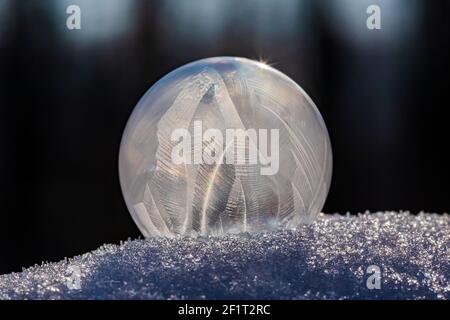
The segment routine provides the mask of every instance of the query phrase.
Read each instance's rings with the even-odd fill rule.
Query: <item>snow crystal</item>
[[[292,230],[280,230],[252,235],[246,234],[222,237],[164,239],[160,238],[128,241],[120,245],[105,245],[94,251],[71,259],[29,268],[21,272],[0,276],[0,299],[7,299],[448,299],[450,295],[450,215],[418,214],[386,212],[386,213],[361,214],[357,216],[321,215],[315,223]],[[380,290],[366,285],[378,274],[367,271],[369,266],[379,266]]]

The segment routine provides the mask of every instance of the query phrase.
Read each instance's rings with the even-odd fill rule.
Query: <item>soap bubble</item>
[[[122,139],[119,158],[120,181],[126,204],[134,220],[144,236],[211,235],[244,232],[256,232],[278,227],[294,227],[299,224],[312,222],[323,207],[331,181],[332,155],[328,133],[322,118],[313,102],[297,84],[285,75],[266,64],[242,58],[217,57],[200,60],[181,67],[167,75],[150,88],[135,108],[128,122]]]

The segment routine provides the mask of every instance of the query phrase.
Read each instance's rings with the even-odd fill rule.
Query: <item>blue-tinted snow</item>
[[[391,213],[387,212],[355,216],[321,215],[314,224],[293,230],[282,230],[261,234],[195,239],[155,239],[129,241],[121,245],[105,245],[95,251],[64,261],[28,268],[22,272],[0,276],[0,298],[7,299],[206,299],[373,299],[381,298],[398,299],[448,299],[450,295],[450,215]],[[368,289],[366,283],[369,276],[366,271],[370,265],[377,265],[381,271],[381,289]]]

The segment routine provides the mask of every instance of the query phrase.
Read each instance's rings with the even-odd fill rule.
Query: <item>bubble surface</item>
[[[322,208],[326,198],[331,180],[332,158],[329,136],[321,116],[311,99],[295,82],[277,70],[263,63],[241,58],[219,57],[200,60],[181,67],[170,73],[150,88],[135,108],[127,124],[122,140],[119,159],[120,180],[125,201],[132,216],[144,236],[205,235],[217,235],[242,232],[257,232],[275,227],[290,227],[313,221]]]

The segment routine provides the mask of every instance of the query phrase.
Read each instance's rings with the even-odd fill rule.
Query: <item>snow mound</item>
[[[105,245],[95,251],[67,260],[29,268],[20,273],[14,273],[0,276],[0,299],[7,299],[448,299],[450,295],[450,215],[418,214],[386,212],[386,213],[361,214],[357,216],[321,215],[313,225],[300,227],[296,230],[281,230],[253,235],[245,234],[223,237],[162,239],[158,238],[128,241],[120,245]],[[377,274],[369,266],[379,266],[381,289],[373,288]],[[372,283],[372,289],[368,288],[367,283]]]

